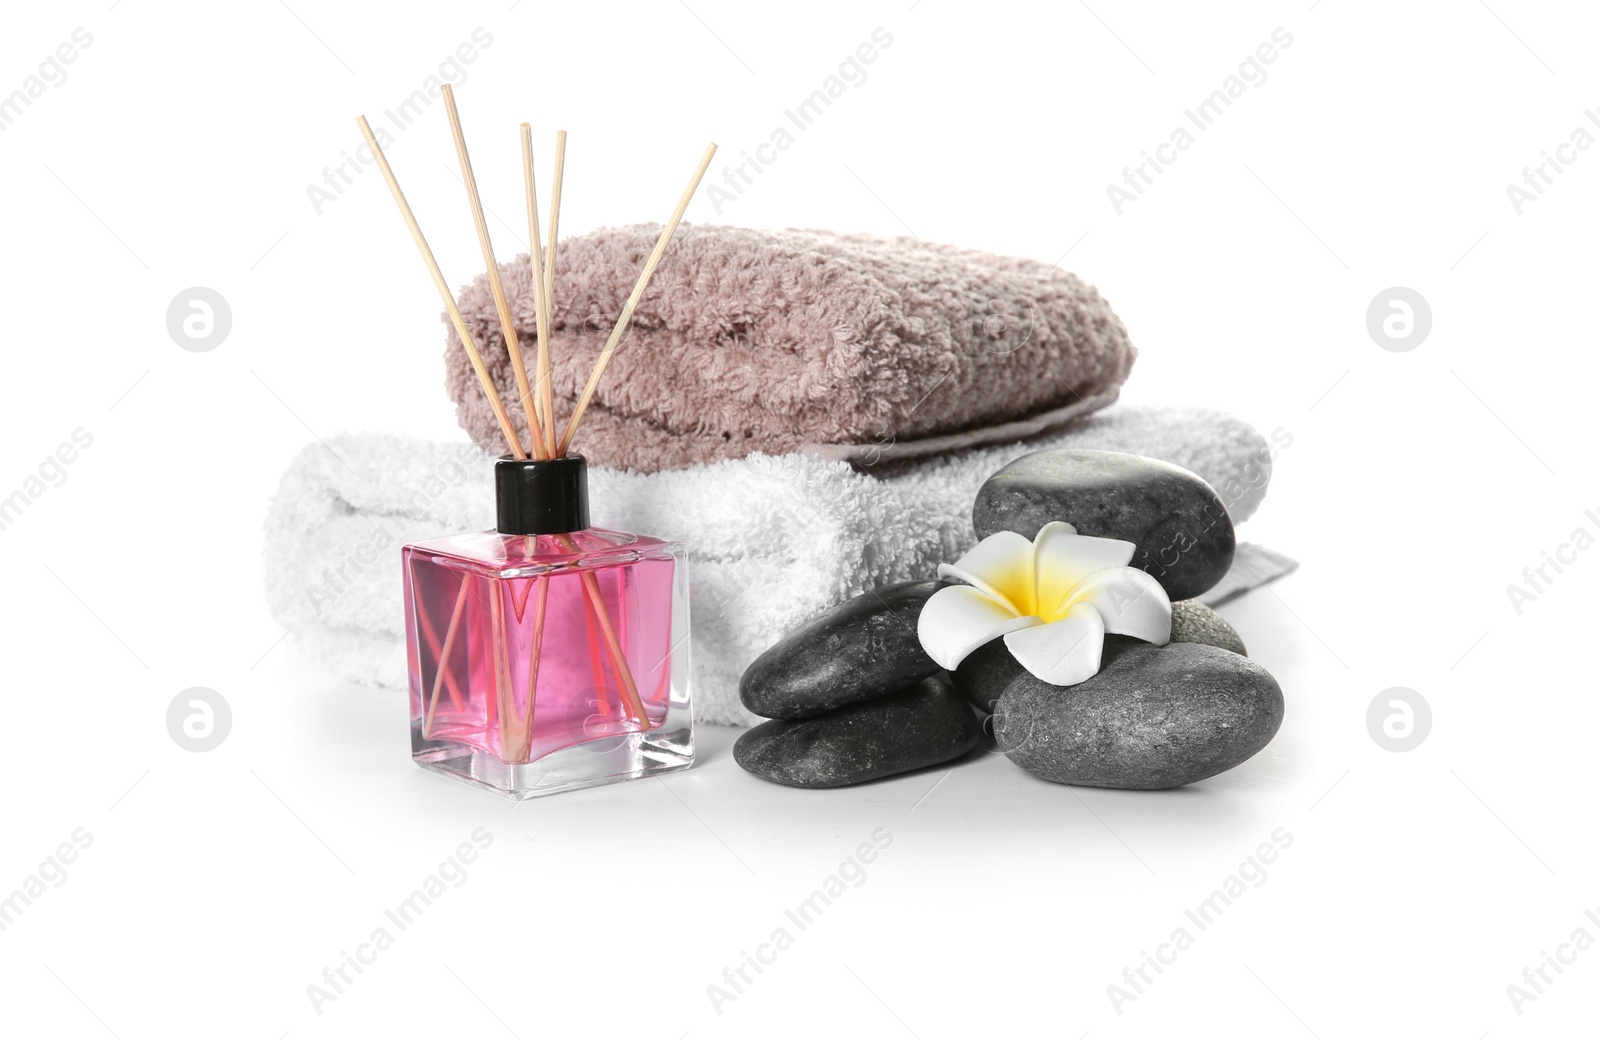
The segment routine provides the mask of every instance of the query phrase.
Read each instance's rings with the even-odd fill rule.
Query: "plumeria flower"
[[[1010,652],[1027,671],[1045,682],[1060,686],[1079,684],[1099,671],[1105,634],[1126,635],[1164,646],[1171,638],[1171,602],[1158,581],[1143,571],[1128,566],[1136,547],[1126,540],[1079,535],[1067,522],[1047,523],[1033,540],[1006,530],[987,537],[953,564],[940,564],[938,575],[966,583],[941,588],[927,601],[918,619],[918,634],[922,647],[939,666],[953,671],[973,650],[1002,635]]]

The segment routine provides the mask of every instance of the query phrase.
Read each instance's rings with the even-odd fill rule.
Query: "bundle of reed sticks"
[[[565,456],[606,368],[628,329],[634,310],[641,299],[715,153],[716,143],[709,144],[650,254],[559,437],[551,381],[550,323],[566,141],[566,131],[557,132],[547,242],[541,236],[530,125],[521,123],[522,160],[529,231],[529,257],[534,291],[537,334],[537,385],[531,384],[491,241],[452,90],[448,83],[441,87],[473,219],[521,401],[529,426],[529,450],[525,452],[451,291],[382,150],[364,116],[357,117],[358,125],[407,224],[515,458],[551,459]]]
[[[709,144],[649,256],[560,434],[551,380],[551,317],[567,132],[557,132],[547,238],[541,232],[530,124],[521,123],[520,134],[536,332],[535,382],[531,381],[495,256],[452,89],[447,83],[441,87],[469,204],[528,430],[528,449],[523,444],[428,243],[365,116],[357,116],[358,126],[408,227],[515,459],[547,460],[565,457],[611,358],[624,337],[632,317],[716,151],[716,144]],[[534,636],[529,649],[525,713],[518,717],[508,697],[508,683],[499,682],[505,648],[496,643],[498,702],[502,748],[516,748],[524,760],[532,745],[535,700],[550,576],[537,579]],[[595,575],[581,571],[584,592],[619,681],[623,711],[643,729],[649,725],[637,688],[603,601]],[[467,595],[469,577],[465,573],[442,649],[424,725],[425,734],[430,731]],[[577,552],[569,537],[557,536],[569,551]],[[500,606],[497,594],[490,607]]]

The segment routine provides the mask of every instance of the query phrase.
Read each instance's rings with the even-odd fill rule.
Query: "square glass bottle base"
[[[412,725],[413,760],[421,767],[521,800],[673,772],[689,768],[694,762],[693,727],[686,708],[676,725],[670,714],[663,726],[644,732],[602,737],[555,751],[533,762],[508,763],[482,748],[447,740],[426,740],[420,722]]]

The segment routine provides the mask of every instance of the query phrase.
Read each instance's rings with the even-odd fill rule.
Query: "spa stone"
[[[950,675],[955,686],[971,703],[985,713],[993,713],[997,702],[1010,683],[1026,672],[1006,647],[1003,638],[996,638],[972,651]]]
[[[1193,643],[1211,645],[1241,655],[1247,655],[1246,647],[1238,633],[1226,620],[1205,604],[1192,600],[1183,600],[1172,603],[1172,624],[1170,640],[1175,643]]]
[[[1100,673],[1072,687],[1056,687],[1023,673],[1006,689],[993,716],[996,744],[1015,763],[1047,781],[1083,786],[1146,790],[1175,788],[1201,780],[1239,765],[1266,746],[1283,722],[1284,702],[1278,683],[1261,666],[1235,653],[1199,643],[1175,643],[1160,647],[1120,637],[1108,637]]]
[[[859,783],[949,761],[968,753],[979,741],[980,727],[970,705],[942,676],[923,679],[898,692],[797,721],[772,720],[746,731],[734,744],[734,759],[743,769],[769,781],[796,787],[829,788]]]
[[[777,719],[801,719],[838,707],[892,693],[940,670],[922,649],[917,634],[917,619],[925,602],[941,585],[936,580],[887,585],[840,604],[785,637],[754,661],[740,679],[740,699],[747,709],[761,716]]]
[[[954,686],[984,713],[993,713],[997,702],[1008,686],[1025,671],[1006,647],[1003,638],[997,638],[971,652],[951,675]],[[1207,644],[1242,655],[1246,653],[1245,645],[1233,627],[1212,609],[1197,601],[1185,600],[1172,604],[1171,642]]]
[[[997,471],[979,490],[973,512],[973,524],[980,539],[1002,530],[1011,530],[1032,539],[1047,521],[1064,521],[1074,526],[1080,534],[1123,539],[1137,546],[1131,563],[1156,578],[1174,601],[1198,596],[1224,577],[1233,559],[1236,535],[1224,504],[1210,485],[1194,474],[1170,463],[1126,453],[1080,449],[1053,449],[1028,454]]]

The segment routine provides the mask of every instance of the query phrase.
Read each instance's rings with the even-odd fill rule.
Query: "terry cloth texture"
[[[976,542],[970,508],[986,477],[1017,457],[1042,448],[1074,447],[1129,451],[1165,460],[1195,471],[1217,489],[1238,524],[1250,516],[1263,498],[1270,476],[1269,446],[1251,426],[1220,412],[1118,407],[1073,430],[1027,444],[975,450],[934,461],[902,464],[889,476],[867,476],[846,463],[797,454],[761,455],[650,475],[598,468],[589,472],[594,525],[682,541],[688,550],[696,717],[705,722],[746,725],[755,720],[738,701],[738,677],[761,652],[820,611],[872,587],[934,575],[939,563],[956,559]],[[344,434],[304,449],[287,471],[267,517],[266,582],[270,609],[302,646],[344,679],[393,688],[407,684],[399,546],[409,541],[494,527],[491,461],[469,444],[444,444],[377,434]]]
[[[1136,353],[1122,324],[1094,288],[1052,265],[915,241],[802,230],[764,232],[732,227],[683,225],[633,315],[631,330],[611,360],[572,446],[598,466],[649,472],[756,453],[783,454],[810,446],[826,457],[850,459],[854,448],[905,457],[982,444],[1003,444],[1044,431],[1012,425],[1061,411],[1046,428],[1059,428],[1078,414],[1109,404],[1128,375]],[[658,236],[660,225],[636,225],[563,240],[559,245],[552,319],[553,391],[564,424]],[[487,277],[481,276],[461,292],[459,305],[519,433],[527,428]],[[464,430],[491,455],[508,449],[453,327],[447,325],[447,387]],[[536,353],[535,318],[526,256],[500,267],[518,336],[531,371]],[[965,435],[920,449],[919,441]]]

